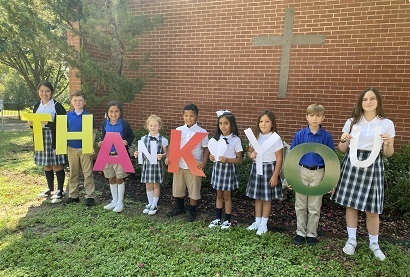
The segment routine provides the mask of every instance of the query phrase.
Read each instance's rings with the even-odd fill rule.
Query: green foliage
[[[404,145],[399,151],[394,153],[392,157],[385,159],[385,205],[386,209],[398,212],[403,215],[410,218],[410,145]]]

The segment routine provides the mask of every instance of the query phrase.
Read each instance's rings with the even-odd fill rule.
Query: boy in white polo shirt
[[[181,214],[185,212],[184,205],[184,201],[187,189],[190,204],[187,208],[188,214],[188,221],[191,222],[195,220],[197,213],[196,209],[197,201],[201,198],[200,193],[202,177],[193,175],[190,171],[185,161],[181,158],[179,162],[179,172],[173,174],[173,195],[176,200],[176,208],[167,214],[171,217]],[[197,125],[198,114],[199,112],[198,107],[194,104],[189,104],[184,107],[183,114],[185,125],[181,126],[176,129],[182,131],[181,138],[181,146],[185,145],[196,132],[208,133],[207,131]],[[192,151],[193,155],[198,162],[197,167],[200,169],[204,169],[209,157],[208,142],[209,140],[207,135]]]

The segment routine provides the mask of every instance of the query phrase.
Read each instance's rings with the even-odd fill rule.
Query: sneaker
[[[90,207],[94,205],[95,203],[95,202],[94,198],[86,198],[85,203],[86,206]]]
[[[214,220],[210,223],[208,227],[211,228],[221,226],[221,221],[220,219],[216,219]]]
[[[117,203],[112,201],[111,202],[103,207],[104,209],[109,210],[113,210],[116,206]]]
[[[355,238],[349,238],[346,243],[343,249],[343,252],[348,255],[353,255],[355,251],[357,244],[357,242]]]
[[[317,239],[314,237],[307,237],[306,241],[307,243],[307,245],[311,246],[315,246],[317,243]]]
[[[306,239],[304,239],[306,238],[300,235],[297,235],[295,236],[293,241],[295,245],[300,245],[304,244]]]
[[[181,210],[177,208],[175,208],[175,209],[167,213],[168,218],[169,217],[173,217],[181,214],[183,214],[186,212],[183,210]]]
[[[148,214],[149,211],[151,206],[148,204],[147,204],[144,209],[142,213],[144,214]]]
[[[65,203],[68,204],[75,203],[79,203],[80,201],[78,197],[77,198],[73,198],[69,197],[66,201]]]
[[[148,212],[148,215],[155,215],[158,209],[157,210],[157,206],[151,206]]]
[[[55,194],[50,198],[53,199],[58,199],[62,198],[65,194],[65,192],[63,191],[57,190]]]
[[[221,225],[221,229],[229,229],[231,225],[231,222],[228,221],[224,221]]]
[[[197,212],[196,211],[192,211],[190,210],[188,214],[188,222],[193,222],[195,221],[197,216]]]
[[[45,191],[37,195],[39,196],[37,197],[46,198],[51,195],[51,189],[50,191],[49,189]]]
[[[257,230],[258,230],[259,226],[260,225],[256,222],[253,222],[249,227],[248,225],[247,230],[252,230],[250,231]]]
[[[115,208],[113,210],[114,212],[121,213],[124,209],[124,207],[123,203],[117,202]]]
[[[372,242],[370,246],[369,247],[370,250],[372,251],[376,258],[377,258],[381,261],[384,261],[386,257],[382,251],[381,250],[377,242]]]
[[[268,230],[267,225],[263,224],[264,225],[259,225],[259,227],[256,233],[257,235],[261,235],[267,232]]]
[[[56,199],[52,199],[51,202],[52,204],[61,203],[63,200],[60,198]]]

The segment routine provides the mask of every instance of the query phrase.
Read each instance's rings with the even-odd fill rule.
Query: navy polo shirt
[[[297,132],[295,135],[290,148],[291,149],[302,143],[319,143],[327,146],[334,150],[333,138],[329,132],[322,128],[320,124],[320,128],[316,134],[315,134],[310,131],[309,126]],[[324,160],[320,155],[316,153],[310,152],[303,155],[299,163],[299,164],[307,166],[324,166]]]
[[[123,129],[122,120],[120,117],[115,124],[111,124],[109,120],[107,120],[107,123],[105,127],[105,131],[108,132],[116,132],[120,133],[120,134],[123,139]],[[114,145],[113,147],[112,145],[111,152],[116,152]]]
[[[84,109],[82,113],[77,115],[75,111],[71,111],[67,113],[68,129],[69,132],[81,132],[82,130],[82,115],[85,114],[91,114],[87,111],[85,110]],[[81,149],[82,147],[82,140],[68,140],[68,146],[74,148]]]

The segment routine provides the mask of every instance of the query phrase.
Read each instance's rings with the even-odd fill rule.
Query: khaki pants
[[[190,199],[197,200],[201,199],[200,193],[201,187],[202,177],[193,175],[189,169],[185,169],[179,168],[178,173],[173,173],[173,196],[177,198],[185,198],[186,194],[186,190],[188,190],[188,195]]]
[[[84,186],[86,193],[86,198],[94,198],[95,186],[93,176],[93,154],[82,154],[82,150],[74,148],[68,147],[68,151],[67,151],[70,170],[69,193],[70,198],[79,198],[79,179],[80,169],[82,170],[84,177]]]
[[[322,203],[322,195],[318,196],[309,196],[305,195],[295,192],[295,208],[297,219],[297,227],[296,234],[305,237],[317,237],[317,230],[320,217],[320,211]],[[325,170],[324,169],[312,170],[307,169],[303,167],[299,166],[298,171],[299,177],[303,184],[307,186],[314,186],[320,183],[323,178]]]

